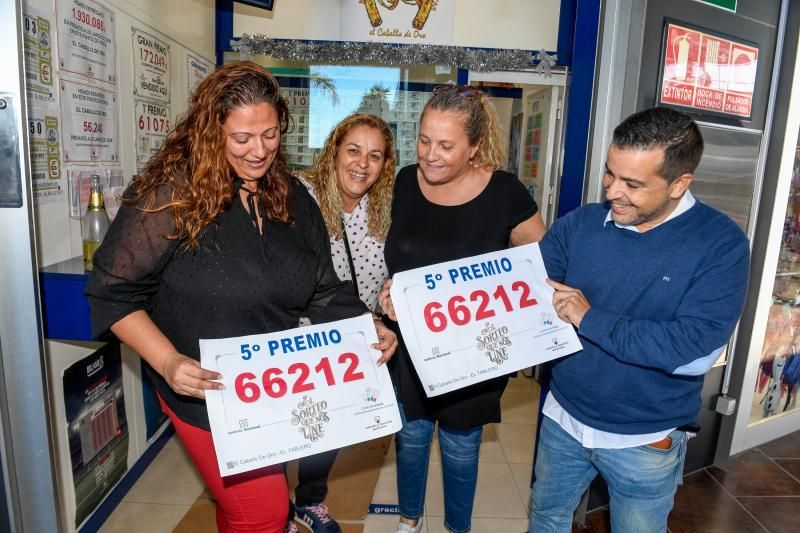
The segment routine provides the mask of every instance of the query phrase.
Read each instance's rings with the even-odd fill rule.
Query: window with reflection
[[[792,179],[783,229],[778,265],[773,288],[772,299],[760,361],[755,393],[749,422],[753,423],[794,411],[798,408],[797,395],[800,384],[800,141],[796,150]]]

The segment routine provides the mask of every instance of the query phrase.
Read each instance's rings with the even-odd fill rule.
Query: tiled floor
[[[502,424],[488,424],[484,429],[479,461],[478,487],[473,512],[472,531],[476,533],[519,532],[527,530],[527,510],[530,491],[529,486],[532,465],[534,436],[539,392],[539,387],[534,380],[520,375],[517,379],[512,379],[502,399]],[[425,505],[425,514],[422,533],[445,533],[443,522],[444,510],[440,460],[438,442],[435,437],[431,453]],[[385,457],[373,498],[373,503],[397,504],[394,449],[393,445]],[[398,519],[396,515],[369,515],[365,521],[365,533],[394,533]]]
[[[671,533],[706,532],[800,532],[800,431],[777,441],[733,457],[725,471],[711,467],[686,475],[684,486],[679,491],[669,525]],[[512,380],[502,400],[503,423],[486,425],[479,461],[479,478],[472,523],[474,533],[519,533],[527,530],[530,479],[539,388],[534,380],[521,376]],[[100,530],[105,533],[154,533],[171,532],[205,488],[177,441],[173,437]],[[433,442],[427,487],[423,533],[443,533],[443,497],[438,443]],[[392,443],[384,459],[372,499],[372,503],[397,504],[394,447]],[[397,515],[368,515],[363,523],[365,533],[395,533]],[[601,509],[588,514],[586,527],[575,527],[574,532],[597,533],[610,531],[607,509]]]
[[[177,438],[173,437],[164,447],[101,528],[102,533],[145,533],[170,532],[177,525],[205,488],[203,482]]]
[[[780,533],[800,533],[800,431],[783,438],[732,457],[724,470],[714,467],[709,467],[684,476],[684,484],[677,493],[675,507],[670,515],[669,528],[671,533],[717,532],[722,533],[734,532],[739,533],[759,532]],[[589,514],[586,528],[574,528],[574,532],[587,533],[596,533],[609,531],[607,510],[603,509]]]

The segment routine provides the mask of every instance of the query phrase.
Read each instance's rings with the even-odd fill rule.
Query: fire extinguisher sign
[[[665,32],[659,103],[695,109],[701,111],[750,118],[756,77],[759,50],[755,46],[668,22]]]

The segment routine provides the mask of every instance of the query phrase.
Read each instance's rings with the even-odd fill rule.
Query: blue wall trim
[[[231,50],[230,46],[230,42],[233,38],[233,8],[234,0],[216,0],[215,23],[215,32],[216,54],[217,66],[223,65],[223,53]]]
[[[572,66],[572,56],[576,16],[576,4],[577,0],[561,0],[561,4],[559,20],[559,27],[557,43],[558,64]]]
[[[574,42],[572,49],[572,60],[571,79],[567,109],[565,140],[564,144],[565,150],[558,205],[558,218],[581,205],[588,147],[592,105],[600,12],[600,4],[595,0],[576,0]],[[562,5],[575,0],[563,0]]]

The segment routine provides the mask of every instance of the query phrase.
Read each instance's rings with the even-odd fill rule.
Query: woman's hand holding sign
[[[397,318],[390,294],[390,291],[393,281],[390,277],[384,284],[379,296],[379,304],[390,319],[396,322]]]

